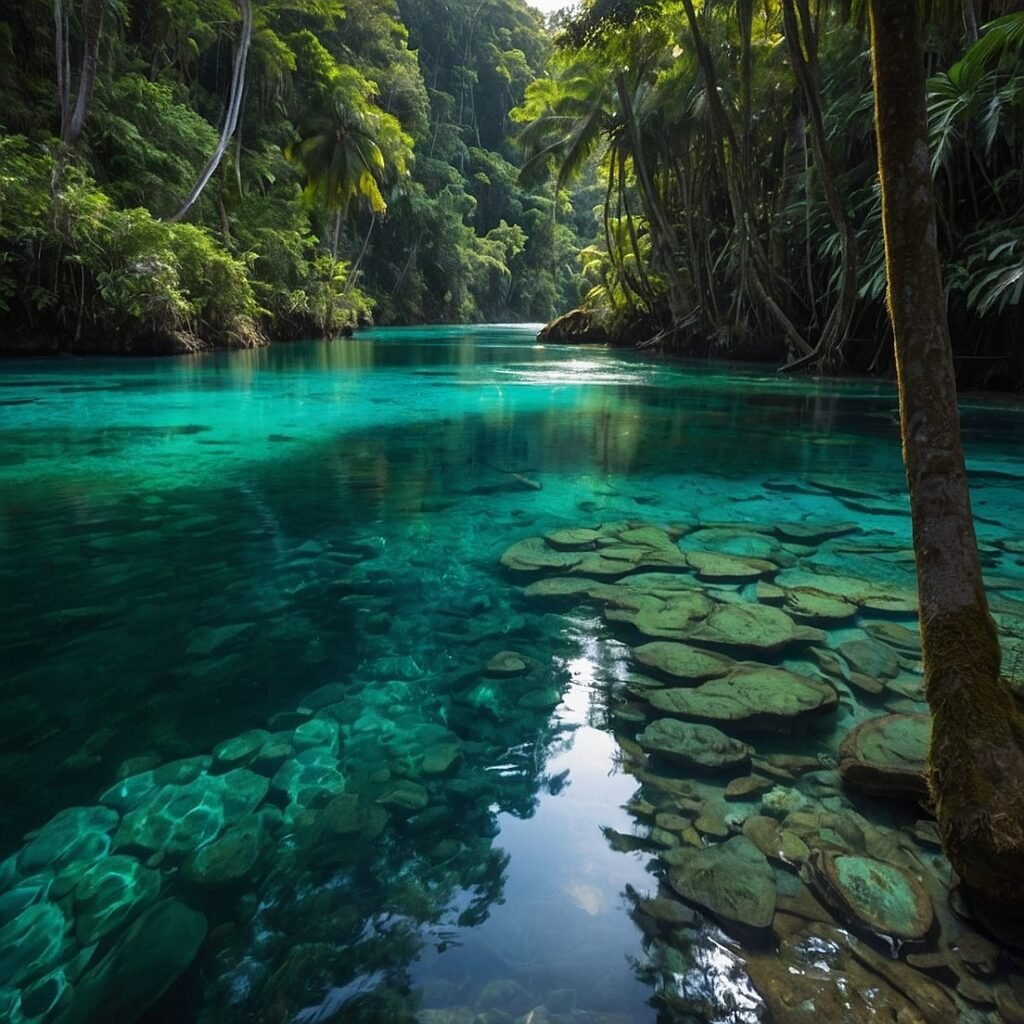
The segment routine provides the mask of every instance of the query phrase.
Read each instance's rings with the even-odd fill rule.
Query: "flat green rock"
[[[930,896],[920,882],[904,869],[870,857],[851,854],[831,854],[816,850],[807,861],[800,876],[815,888],[821,897],[848,925],[882,936],[907,940],[922,939],[930,930],[934,921],[934,910]]]
[[[857,615],[859,607],[840,596],[832,595],[812,587],[798,587],[784,591],[782,606],[786,611],[799,621],[827,624],[832,624],[849,620]]]
[[[606,605],[604,611],[605,618],[611,622],[625,622],[634,626],[642,635],[655,639],[667,639],[686,640],[716,607],[714,601],[698,590],[688,590],[676,592],[665,598],[637,591],[626,594],[627,588],[620,588],[620,594]]]
[[[829,684],[782,669],[763,666],[744,666],[735,669],[728,675],[709,680],[694,688],[676,688],[656,690],[650,694],[649,701],[659,711],[704,723],[719,725],[727,724],[737,729],[759,729],[775,731],[790,731],[795,722],[808,716],[820,715],[833,711],[838,703],[837,693]]]
[[[128,929],[102,961],[85,975],[76,987],[72,1001],[55,1019],[55,1024],[94,1024],[99,1021],[133,1024],[173,983],[194,959],[206,935],[207,919],[176,899],[167,899],[149,908]]]
[[[559,551],[551,547],[540,537],[531,537],[515,543],[504,552],[500,560],[502,566],[512,572],[533,573],[548,572],[556,570],[565,571],[574,567],[579,563],[582,555],[571,551]]]
[[[134,858],[115,854],[102,860],[86,873],[74,890],[73,896],[77,938],[83,946],[89,946],[124,924],[157,899],[161,886],[160,874],[144,866]]]
[[[886,679],[895,677],[899,672],[899,665],[896,655],[890,647],[875,640],[866,637],[845,641],[838,646],[838,650],[853,670],[873,678]]]
[[[778,567],[775,563],[763,559],[743,557],[712,551],[691,551],[686,553],[686,561],[696,572],[699,578],[710,581],[727,581],[748,582],[772,575],[778,571]]]
[[[596,545],[602,534],[597,530],[585,528],[571,528],[557,531],[544,535],[544,540],[549,547],[559,551],[571,551],[592,550]]]
[[[17,986],[42,974],[56,964],[63,954],[68,923],[64,913],[56,903],[43,900],[26,908],[0,928],[0,987],[7,985]]]
[[[713,772],[729,770],[749,765],[753,747],[731,738],[712,726],[701,724],[688,723],[672,718],[654,720],[638,737],[638,741],[643,748],[681,765]]]
[[[778,652],[799,638],[794,622],[786,613],[772,606],[746,603],[719,605],[701,622],[688,632],[688,639],[693,642],[734,649],[755,651],[767,654]]]
[[[634,647],[632,653],[635,661],[646,668],[676,679],[696,682],[725,674],[735,667],[735,662],[728,657],[684,644],[665,641],[656,641]]]
[[[869,795],[899,799],[919,800],[927,798],[926,763],[931,731],[931,716],[926,714],[894,714],[876,717],[862,723],[844,737],[839,749],[839,773],[844,782],[851,787]]]
[[[764,854],[744,836],[736,836],[723,843],[699,849],[681,846],[661,856],[670,865],[667,874],[670,887],[681,896],[707,910],[725,922],[757,929],[767,928],[775,917],[776,895],[774,874]]]

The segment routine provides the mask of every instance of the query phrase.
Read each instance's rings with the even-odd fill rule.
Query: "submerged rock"
[[[199,885],[212,886],[235,884],[243,881],[250,876],[257,863],[265,841],[265,834],[262,817],[253,816],[248,819],[227,829],[213,842],[193,852],[185,862],[182,869],[184,877]]]
[[[895,677],[899,671],[899,665],[895,653],[887,646],[869,638],[844,641],[837,649],[853,670],[874,678],[887,679]]]
[[[100,1020],[132,1024],[159,998],[191,963],[205,938],[207,927],[206,918],[175,899],[167,899],[155,905],[141,915],[99,964],[82,978],[69,1005],[56,1019],[56,1024],[93,1024]]]
[[[923,885],[907,871],[892,864],[862,855],[848,854],[831,854],[816,850],[804,865],[800,875],[842,920],[852,927],[880,936],[908,940],[919,940],[929,932],[934,922],[934,911],[931,899]]]
[[[716,608],[715,602],[700,590],[689,589],[666,593],[646,592],[620,586],[616,594],[609,596],[604,610],[605,618],[611,622],[625,622],[634,626],[642,635],[655,639],[686,640],[695,635],[695,630]]]
[[[161,886],[160,873],[149,869],[133,858],[120,855],[114,855],[103,859],[86,874],[75,888],[73,895],[77,939],[84,946],[89,946],[124,924],[157,899]]]
[[[26,874],[41,868],[56,870],[76,862],[94,860],[108,850],[110,845],[109,835],[117,828],[121,818],[116,812],[106,807],[73,807],[62,810],[34,834],[30,841],[21,851],[17,858],[18,868]]]
[[[713,551],[691,551],[686,553],[686,559],[690,566],[696,571],[698,578],[710,581],[725,581],[750,582],[775,574],[779,567],[773,562],[764,559],[734,555]]]
[[[495,677],[514,677],[526,674],[529,670],[529,666],[526,660],[516,652],[510,651],[501,651],[493,656],[488,662],[485,669],[487,675]]]
[[[742,666],[733,670],[729,675],[710,680],[695,688],[673,688],[654,691],[649,696],[650,703],[660,711],[711,724],[729,723],[735,728],[789,731],[797,720],[834,711],[838,703],[836,691],[827,684],[783,669],[764,666]]]
[[[570,528],[552,532],[545,535],[544,539],[548,546],[559,551],[575,551],[594,550],[602,535],[599,530],[584,528]]]
[[[18,986],[37,977],[56,965],[65,951],[68,922],[65,914],[57,904],[45,900],[27,907],[0,928],[0,986],[9,985]]]
[[[704,769],[710,771],[721,771],[748,766],[754,748],[731,738],[712,726],[687,723],[672,718],[653,721],[638,737],[639,744],[646,750],[659,754],[667,759],[687,767]]]
[[[750,650],[765,654],[777,653],[794,642],[812,642],[825,638],[821,632],[807,627],[798,627],[784,611],[768,605],[739,603],[719,605],[698,625],[687,633],[686,638],[694,642],[720,647]]]
[[[686,899],[708,910],[724,921],[758,929],[769,927],[775,912],[776,898],[774,874],[764,855],[745,837],[737,836],[720,844],[699,849],[680,847],[661,855],[668,865],[668,880],[673,890]]]
[[[925,776],[928,746],[930,741],[931,719],[929,715],[919,714],[901,715],[897,714],[877,717],[861,723],[844,738],[839,749],[839,773],[844,782],[853,788],[872,796],[918,800],[927,798],[928,792]]]
[[[646,668],[678,680],[695,682],[727,674],[736,665],[733,660],[723,655],[679,643],[657,641],[635,647],[632,651],[634,659]]]

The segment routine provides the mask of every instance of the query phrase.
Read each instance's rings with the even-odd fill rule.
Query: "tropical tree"
[[[919,39],[917,0],[871,0],[871,24],[877,130],[888,287],[898,373],[901,426],[913,524],[926,695],[933,714],[929,777],[942,839],[951,863],[968,886],[996,908],[1013,911],[1024,907],[1024,718],[1000,672],[1000,646],[984,591],[959,428],[956,389],[939,256],[929,157],[924,71]]]

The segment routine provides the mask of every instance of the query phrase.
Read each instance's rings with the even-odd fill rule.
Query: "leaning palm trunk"
[[[1000,648],[983,587],[960,436],[955,381],[936,236],[925,103],[925,80],[918,33],[918,0],[871,0],[876,119],[882,192],[889,307],[894,332],[904,456],[911,503],[926,693],[934,717],[928,774],[944,848],[963,881],[988,904],[1006,909],[1024,909],[1024,719],[1000,674]]]
[[[242,16],[242,24],[240,40],[235,54],[228,106],[218,145],[200,174],[192,190],[176,213],[169,219],[173,222],[180,221],[200,196],[219,166],[237,127],[241,111],[245,85],[245,68],[252,35],[253,15],[251,0],[239,0]]]

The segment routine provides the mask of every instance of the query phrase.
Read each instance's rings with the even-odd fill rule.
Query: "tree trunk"
[[[247,56],[251,41],[253,21],[252,0],[239,0],[242,17],[241,35],[234,59],[232,79],[227,110],[218,145],[203,170],[189,195],[175,214],[170,219],[171,223],[180,221],[197,200],[217,169],[229,145],[237,126],[242,106],[245,84],[245,73]]]
[[[683,0],[683,6],[694,44],[694,48],[705,82],[705,93],[712,118],[720,135],[723,152],[723,166],[734,222],[740,242],[742,258],[744,248],[749,250],[751,265],[745,277],[749,277],[752,288],[782,332],[792,359],[812,355],[813,349],[800,334],[792,322],[768,291],[771,276],[769,262],[756,232],[755,219],[743,180],[743,171],[738,167],[740,148],[718,91],[718,83],[713,58],[704,38],[692,0]]]
[[[973,0],[962,0],[962,9],[965,32],[965,39],[967,46],[973,45],[979,38],[979,28]]]
[[[925,102],[925,78],[918,31],[918,0],[871,0],[875,104],[888,282],[888,303],[894,331],[904,455],[911,504],[926,694],[934,716],[928,773],[944,847],[958,875],[986,904],[1009,911],[1024,909],[1024,719],[1000,674],[1000,652],[996,628],[988,610],[978,556],[959,429],[956,389],[936,236]]]
[[[55,55],[58,107],[60,118],[60,138],[64,138],[69,126],[70,104],[70,72],[68,16],[63,0],[54,0],[55,44]]]
[[[681,324],[691,312],[692,306],[675,261],[678,247],[674,228],[662,207],[649,170],[643,148],[643,141],[633,105],[628,83],[622,70],[615,73],[615,84],[630,139],[633,159],[641,198],[652,234],[652,240],[656,258],[666,278],[670,308],[674,322]]]
[[[104,0],[83,0],[82,11],[83,41],[83,51],[81,71],[75,107],[65,125],[62,140],[68,149],[72,151],[76,148],[81,138],[91,107],[98,68],[100,39],[101,35]],[[66,88],[66,81],[62,87]]]
[[[782,0],[785,31],[792,67],[806,105],[818,173],[829,210],[840,240],[840,271],[838,296],[828,316],[816,353],[821,362],[832,369],[842,366],[845,361],[843,350],[847,339],[857,300],[857,259],[853,235],[842,199],[838,192],[833,162],[828,147],[823,115],[815,28],[805,0],[800,1],[800,23],[792,0]]]

